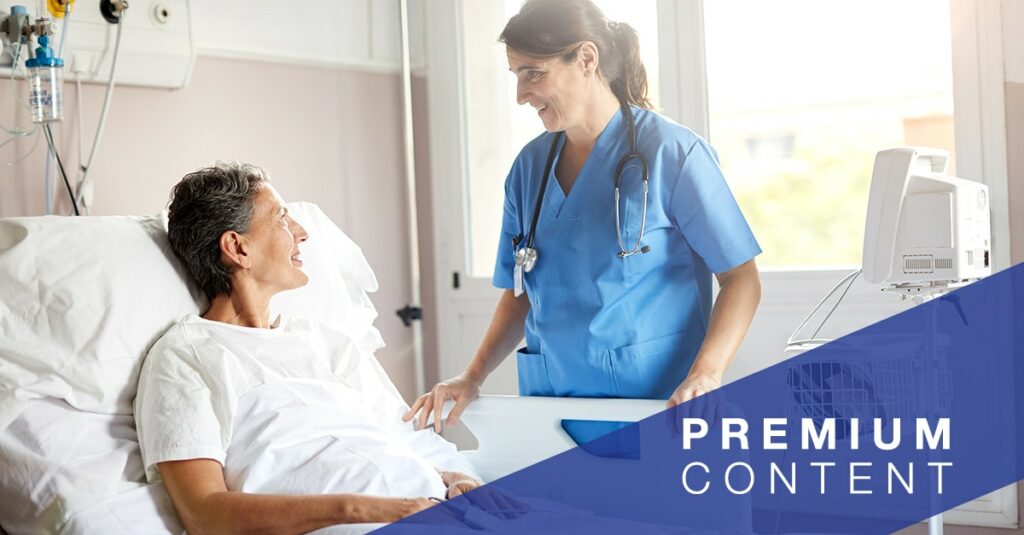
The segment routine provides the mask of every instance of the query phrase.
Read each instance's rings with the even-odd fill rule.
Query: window
[[[751,137],[747,139],[748,157],[753,160],[779,159],[784,160],[793,158],[793,148],[795,135],[791,134],[773,135]]]
[[[765,253],[757,259],[762,268],[784,269],[860,265],[867,197],[875,153],[886,148],[909,145],[933,146],[954,152],[952,64],[949,0],[867,0],[856,2],[716,0],[704,2],[710,137],[734,193]],[[955,158],[948,173],[955,174]]]

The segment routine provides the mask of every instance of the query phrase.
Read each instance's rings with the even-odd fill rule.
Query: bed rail
[[[479,442],[477,450],[463,451],[485,481],[490,481],[570,449],[577,445],[562,428],[562,421],[568,419],[583,420],[635,422],[664,410],[666,406],[663,400],[571,398],[501,396],[482,396],[468,407],[462,416],[462,421]],[[444,414],[448,414],[454,403],[450,401],[445,405]]]

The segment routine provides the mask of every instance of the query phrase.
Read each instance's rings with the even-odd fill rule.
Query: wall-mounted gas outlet
[[[65,14],[65,8],[74,3],[75,0],[46,0],[46,6],[48,11],[53,18],[62,18]]]
[[[102,16],[108,23],[115,24],[119,23],[124,11],[128,8],[128,4],[126,0],[100,0],[100,12]]]
[[[154,23],[158,26],[164,26],[170,21],[172,14],[172,9],[166,4],[160,3],[156,3],[152,6],[151,15]]]

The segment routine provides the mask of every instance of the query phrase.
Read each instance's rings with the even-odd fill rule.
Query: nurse
[[[504,214],[493,283],[504,290],[480,347],[462,374],[442,382],[416,400],[405,417],[425,426],[431,413],[438,431],[442,406],[446,399],[456,400],[446,424],[453,425],[467,405],[479,395],[481,383],[525,337],[527,345],[517,353],[520,395],[667,399],[669,408],[716,389],[747,331],[760,297],[760,283],[754,257],[761,251],[722,175],[715,151],[699,135],[651,110],[637,32],[627,24],[610,22],[590,0],[529,0],[508,22],[499,39],[506,45],[509,70],[518,78],[517,102],[534,108],[547,131],[523,147],[505,181]],[[712,307],[712,273],[722,288]]]

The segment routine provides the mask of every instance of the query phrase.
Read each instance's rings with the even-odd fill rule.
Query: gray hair
[[[207,297],[211,299],[218,295],[231,293],[231,270],[221,261],[220,238],[224,232],[233,231],[241,233],[248,232],[252,221],[255,195],[269,179],[264,170],[256,165],[233,162],[218,162],[214,165],[185,175],[172,190],[168,226],[169,241],[175,254],[186,266]]]

